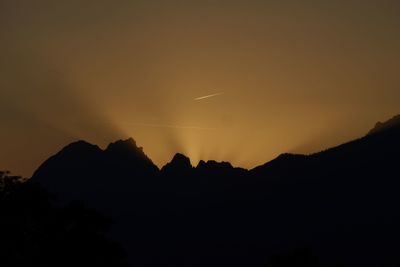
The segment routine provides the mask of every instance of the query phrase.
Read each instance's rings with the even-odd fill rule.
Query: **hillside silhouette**
[[[321,152],[309,155],[282,154],[274,160],[250,170],[233,167],[229,162],[200,161],[197,166],[192,166],[190,159],[181,154],[176,154],[171,161],[159,170],[133,139],[117,141],[103,150],[97,146],[81,141],[69,145],[43,163],[27,183],[39,185],[58,196],[57,206],[76,200],[115,220],[110,236],[121,244],[127,253],[130,266],[400,266],[398,252],[400,248],[400,193],[399,165],[400,161],[400,119],[399,115],[387,122],[379,123],[364,137]]]

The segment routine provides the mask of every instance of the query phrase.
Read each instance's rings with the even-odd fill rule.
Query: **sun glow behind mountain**
[[[72,0],[10,1],[0,1],[0,31],[2,38],[0,45],[0,115],[2,126],[0,133],[0,168],[28,175],[47,157],[71,141],[82,139],[104,146],[114,140],[133,137],[159,167],[169,161],[176,152],[181,152],[191,157],[193,165],[202,158],[229,161],[235,165],[250,168],[269,160],[283,152],[311,152],[331,146],[366,133],[375,122],[398,113],[400,53],[400,25],[398,1],[301,1],[118,1],[84,1]]]

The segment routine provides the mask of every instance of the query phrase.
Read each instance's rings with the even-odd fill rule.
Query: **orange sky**
[[[376,121],[387,119],[399,113],[400,85],[400,2],[396,0],[346,1],[299,1],[295,0],[267,1],[164,1],[36,0],[0,0],[0,146],[0,167],[28,177],[41,162],[70,142],[81,139],[104,146],[111,141],[132,136],[159,167],[170,160],[175,152],[181,152],[191,157],[193,164],[208,159],[231,161],[234,165],[250,168],[263,163],[284,152],[307,153],[322,149],[365,134]],[[220,94],[200,101],[195,98],[212,94]]]

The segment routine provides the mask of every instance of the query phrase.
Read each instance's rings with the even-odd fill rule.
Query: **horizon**
[[[53,156],[60,152],[64,149],[70,146],[82,142],[94,146],[98,147],[102,151],[106,151],[110,145],[119,142],[132,142],[138,148],[142,150],[144,154],[148,157],[157,168],[161,171],[163,167],[167,166],[167,164],[172,162],[173,158],[177,155],[182,155],[190,160],[190,164],[193,168],[197,168],[201,162],[206,162],[229,163],[234,168],[240,168],[245,170],[250,171],[257,168],[262,166],[276,159],[280,156],[285,154],[302,155],[308,156],[320,153],[325,151],[348,143],[364,137],[371,133],[374,130],[379,129],[379,125],[383,125],[388,122],[400,117],[400,113],[386,120],[376,122],[374,127],[371,127],[367,133],[359,136],[353,139],[347,140],[341,143],[335,144],[330,147],[326,147],[320,150],[314,151],[309,152],[311,153],[306,153],[282,152],[270,159],[255,166],[251,166],[250,168],[236,165],[229,161],[224,160],[206,159],[199,159],[196,163],[187,155],[183,153],[178,151],[174,153],[168,161],[161,165],[154,162],[150,155],[146,153],[146,149],[138,144],[134,137],[129,137],[126,139],[118,139],[110,142],[104,146],[100,146],[97,144],[89,142],[86,140],[77,140],[63,146],[57,151],[52,154],[44,161],[35,168],[31,176],[21,176],[29,179],[40,167],[44,163],[52,156]]]

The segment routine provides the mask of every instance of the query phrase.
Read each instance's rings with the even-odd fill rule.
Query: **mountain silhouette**
[[[181,176],[190,175],[193,170],[193,166],[192,166],[189,158],[182,154],[178,153],[176,154],[175,154],[172,160],[163,167],[162,167],[161,171],[164,175],[171,176]]]
[[[368,133],[369,135],[380,132],[386,130],[390,130],[390,129],[398,126],[399,124],[400,126],[400,115],[396,115],[391,119],[385,122],[377,122],[374,128]]]
[[[293,258],[309,258],[312,250],[312,266],[399,266],[400,260],[397,253],[400,248],[400,197],[399,191],[400,116],[378,124],[365,137],[310,155],[283,154],[273,160],[250,170],[233,167],[229,162],[200,161],[196,167],[192,166],[189,158],[178,153],[160,171],[132,139],[112,143],[104,150],[82,141],[69,145],[41,165],[31,178],[30,183],[39,183],[48,190],[58,195],[60,202],[78,199],[114,219],[116,224],[111,235],[123,245],[128,253],[131,266],[307,266],[307,264],[294,265],[293,260],[280,260],[282,255],[292,255],[289,251],[295,251]],[[307,251],[306,256],[298,255],[298,251]]]
[[[116,167],[115,171],[120,171],[127,172],[131,174],[142,175],[149,175],[153,174],[158,171],[157,167],[147,156],[144,152],[142,148],[137,146],[135,141],[131,138],[126,140],[120,140],[110,144],[104,152],[107,162],[112,162],[113,167]]]

